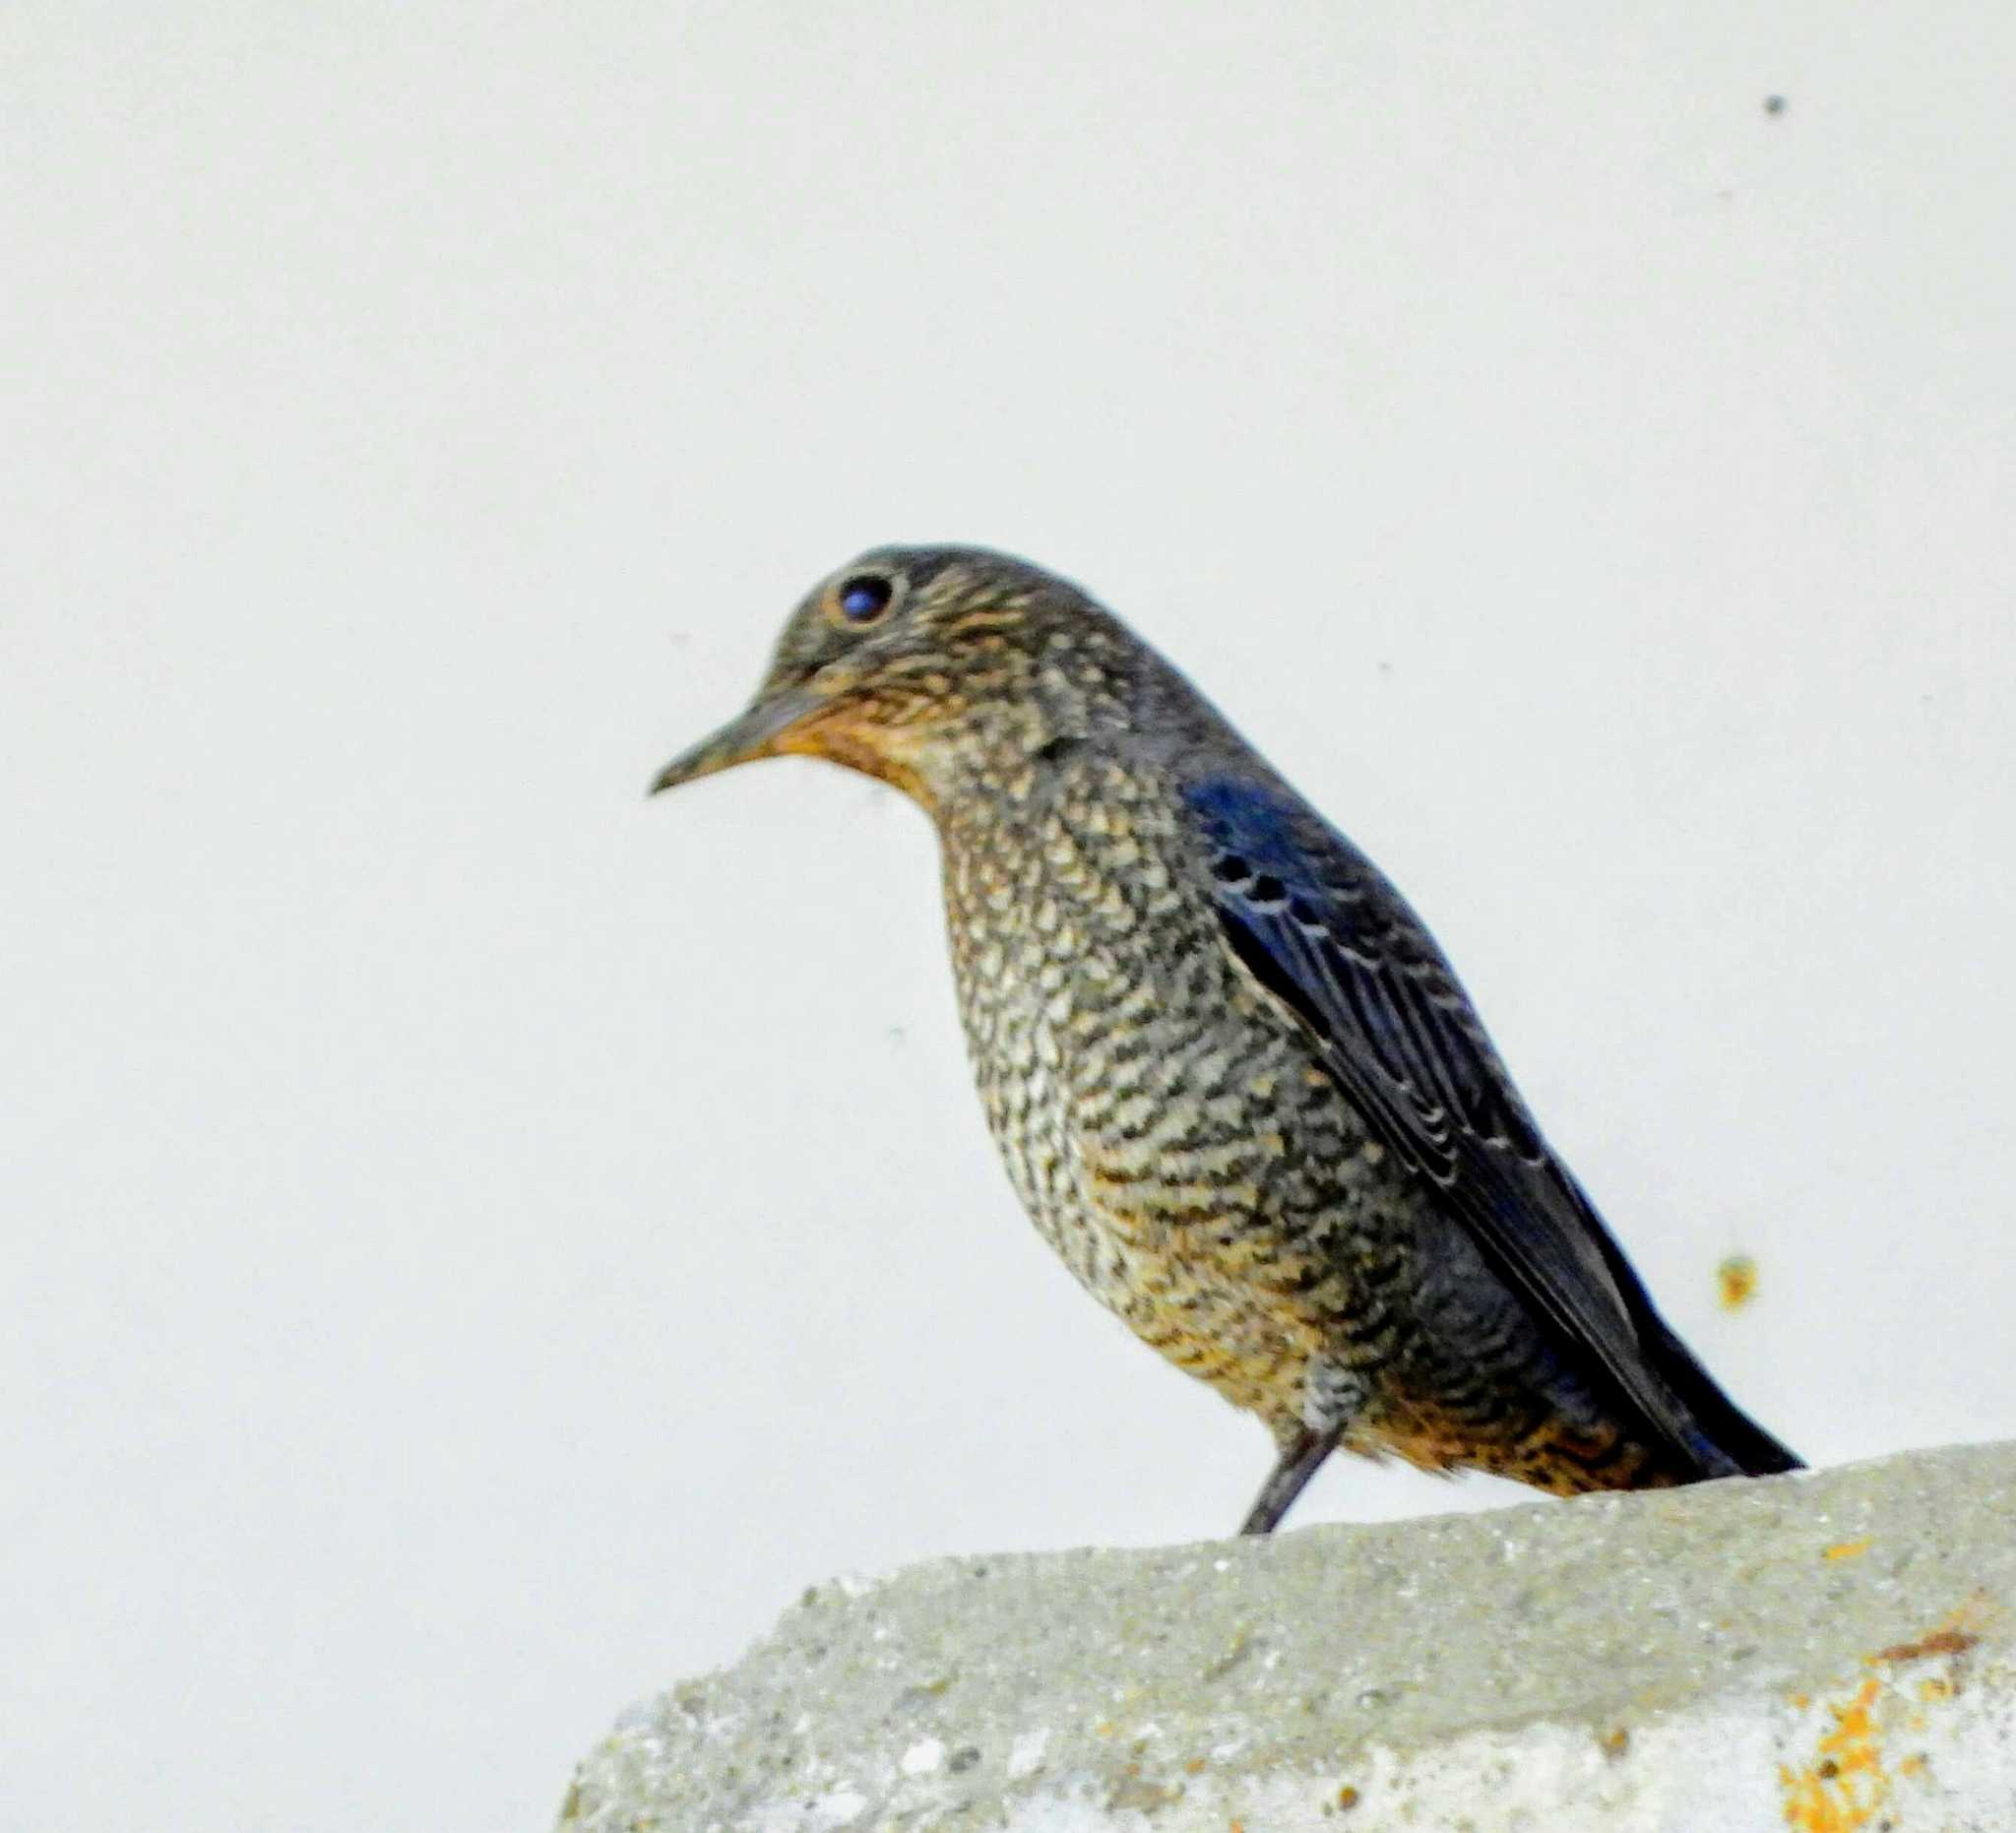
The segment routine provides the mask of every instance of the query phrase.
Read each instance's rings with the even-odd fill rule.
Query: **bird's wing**
[[[1660,1435],[1700,1461],[1705,1475],[1727,1474],[1738,1466],[1708,1435],[1660,1367],[1675,1352],[1707,1394],[1786,1459],[1791,1458],[1730,1404],[1665,1326],[1588,1199],[1542,1138],[1453,973],[1419,919],[1368,859],[1290,791],[1245,778],[1216,775],[1185,785],[1184,796],[1208,847],[1207,862],[1228,943],[1246,967],[1318,1039],[1326,1066],[1386,1144],[1440,1188],[1492,1266],[1578,1365],[1593,1358]]]

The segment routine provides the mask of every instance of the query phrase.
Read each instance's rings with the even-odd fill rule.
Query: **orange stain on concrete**
[[[1883,1768],[1874,1712],[1882,1682],[1865,1678],[1849,1703],[1827,1707],[1834,1726],[1819,1738],[1812,1760],[1797,1767],[1781,1766],[1781,1783],[1786,1793],[1784,1815],[1787,1824],[1804,1833],[1850,1833],[1869,1825],[1890,1797],[1890,1780]]]
[[[1924,1774],[1927,1764],[1922,1752],[1911,1752],[1886,1767],[1882,1740],[1888,1735],[1923,1731],[1925,1713],[1911,1710],[1903,1691],[1904,1675],[1877,1673],[1865,1675],[1846,1702],[1824,1704],[1829,1727],[1819,1736],[1809,1760],[1779,1766],[1786,1823],[1800,1833],[1847,1833],[1888,1825],[1894,1783]],[[1864,1658],[1867,1667],[1878,1669],[1925,1660],[1962,1657],[1980,1641],[1975,1629],[1986,1606],[1978,1596],[1951,1612],[1941,1624],[1921,1638],[1894,1644]],[[1951,1673],[1921,1679],[1914,1692],[1924,1706],[1953,1699],[1959,1691]],[[1866,1549],[1868,1541],[1845,1544],[1852,1551],[1829,1549],[1824,1557],[1848,1557]],[[1805,1695],[1793,1695],[1795,1707],[1805,1709]]]
[[[1866,1551],[1872,1544],[1872,1537],[1864,1537],[1858,1540],[1838,1544],[1825,1549],[1822,1555],[1823,1559],[1832,1562],[1858,1557]]]
[[[1871,1660],[1894,1663],[1906,1662],[1937,1655],[1957,1655],[1965,1653],[1979,1642],[1979,1635],[1954,1627],[1944,1627],[1919,1640],[1892,1645],[1878,1652]]]

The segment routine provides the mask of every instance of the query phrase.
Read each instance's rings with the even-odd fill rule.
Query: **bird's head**
[[[789,616],[756,696],[739,715],[669,764],[653,783],[654,793],[760,758],[790,754],[824,758],[895,784],[934,812],[963,783],[985,782],[1013,790],[1051,761],[1129,721],[1137,685],[1154,661],[1117,621],[1072,585],[1018,559],[973,547],[891,547],[873,548],[821,582]]]

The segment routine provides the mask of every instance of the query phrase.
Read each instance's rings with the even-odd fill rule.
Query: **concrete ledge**
[[[879,1584],[818,1587],[732,1671],[685,1683],[630,1713],[581,1766],[560,1817],[566,1833],[834,1833],[838,1829],[1043,1829],[1047,1833],[1358,1833],[1387,1828],[1699,1833],[1790,1827],[1815,1832],[2016,1829],[2016,1445],[1928,1452],[1809,1476],[1357,1528],[1320,1527],[1265,1542],[935,1561]]]

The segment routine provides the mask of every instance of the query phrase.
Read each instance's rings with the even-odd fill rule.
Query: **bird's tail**
[[[1699,1439],[1689,1447],[1702,1479],[1779,1474],[1806,1468],[1800,1458],[1739,1409],[1655,1311],[1640,1324],[1653,1364],[1696,1424]]]

